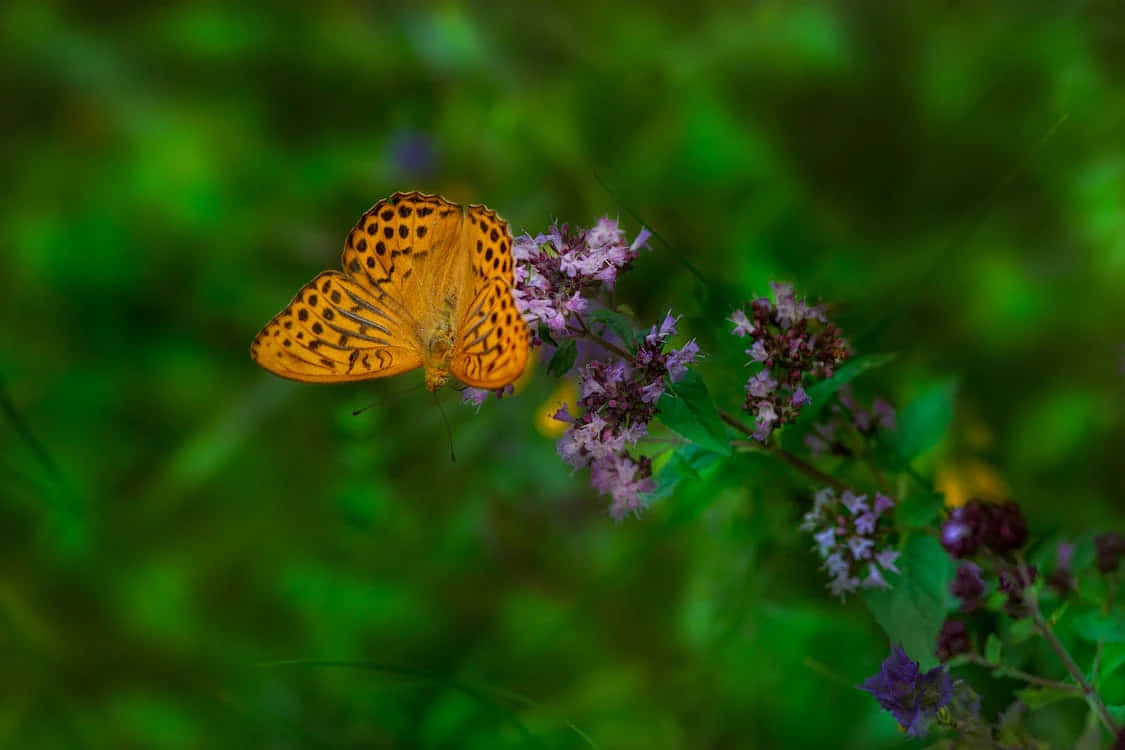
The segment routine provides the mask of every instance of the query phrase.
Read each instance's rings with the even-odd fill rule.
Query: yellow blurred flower
[[[538,431],[543,435],[550,438],[556,438],[562,435],[568,427],[567,423],[554,419],[553,416],[564,403],[573,414],[577,409],[578,392],[574,383],[570,378],[563,378],[557,388],[537,410],[535,416],[535,424]]]
[[[958,507],[963,505],[970,499],[976,498],[987,501],[998,502],[1010,496],[1008,484],[993,467],[980,460],[971,459],[957,464],[947,464],[938,468],[936,482],[938,490],[944,493],[946,507]]]

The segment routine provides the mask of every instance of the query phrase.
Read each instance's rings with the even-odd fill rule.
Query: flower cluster
[[[804,517],[801,529],[811,533],[816,543],[816,550],[830,576],[829,590],[842,600],[860,588],[890,588],[883,573],[899,573],[895,563],[900,553],[887,545],[886,530],[879,523],[883,513],[894,506],[894,501],[882,494],[877,494],[870,504],[867,496],[845,491],[838,497],[833,489],[825,488],[816,493],[813,507]]]
[[[940,543],[953,558],[961,559],[973,556],[983,546],[999,556],[1006,556],[1022,547],[1027,540],[1028,531],[1026,521],[1018,504],[1012,501],[998,504],[973,500],[953,510],[941,528]]]
[[[589,297],[596,294],[603,288],[611,290],[621,272],[625,271],[638,256],[640,248],[645,247],[651,234],[647,229],[642,229],[632,243],[627,243],[624,232],[616,221],[603,216],[591,229],[570,230],[567,225],[554,224],[548,232],[534,237],[526,234],[516,239],[513,246],[515,286],[513,291],[517,305],[533,334],[533,346],[543,342],[538,333],[539,326],[544,324],[554,338],[570,336],[580,332],[567,327],[574,315],[585,311],[589,305]]]
[[[693,339],[678,349],[665,350],[666,344],[676,332],[676,319],[669,313],[659,326],[654,326],[639,344],[630,359],[595,360],[587,363],[579,373],[583,414],[577,417],[570,415],[565,405],[554,417],[571,425],[557,445],[560,456],[575,469],[590,467],[593,486],[599,491],[612,497],[611,514],[618,521],[630,513],[637,513],[644,505],[644,495],[655,489],[650,459],[643,456],[635,458],[629,452],[647,433],[649,423],[656,414],[656,403],[665,390],[665,378],[674,383],[683,378],[689,364],[699,357],[699,348]]]
[[[810,306],[793,294],[793,285],[771,282],[775,302],[762,297],[749,304],[750,315],[743,308],[735,309],[730,319],[734,326],[733,334],[749,339],[750,346],[745,353],[759,369],[746,382],[744,409],[755,417],[755,438],[766,443],[775,429],[794,420],[800,411],[810,400],[804,386],[806,382],[830,377],[835,370],[848,356],[846,345],[835,325],[827,321],[821,306]]]
[[[845,384],[838,392],[837,402],[830,409],[830,416],[826,421],[813,423],[811,430],[803,438],[813,455],[821,455],[830,451],[846,455],[850,452],[844,445],[841,434],[844,427],[848,427],[865,436],[874,434],[878,430],[895,430],[897,423],[896,412],[890,402],[880,397],[875,398],[870,407],[862,406],[855,397],[849,384]]]
[[[925,737],[931,723],[941,709],[949,705],[953,699],[954,688],[952,679],[945,667],[938,666],[923,674],[917,661],[911,661],[901,646],[894,646],[889,656],[882,664],[879,674],[867,679],[859,688],[873,695],[883,709],[890,712],[903,728],[907,736],[916,738]]]

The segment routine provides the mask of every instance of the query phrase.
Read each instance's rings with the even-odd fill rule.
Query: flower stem
[[[597,343],[607,350],[619,356],[627,361],[632,360],[633,356],[621,348],[613,344],[602,337],[594,333],[587,325],[580,315],[576,314],[573,316],[581,326],[581,333],[586,337]]]
[[[1051,688],[1055,690],[1082,695],[1082,689],[1076,685],[1048,679],[1008,666],[991,662],[976,652],[966,654],[967,660],[971,663],[994,670],[998,670],[1007,676],[1022,680],[1028,683]]]
[[[1021,554],[1017,553],[1016,557],[1019,573],[1030,604],[1031,617],[1036,630],[1046,641],[1059,657],[1067,671],[1075,682],[1092,710],[1115,738],[1118,730],[1113,719],[1097,691],[1095,686],[1089,683],[1069,652],[1055,634],[1049,622],[1043,615],[1039,606],[1037,595],[1032,585],[1028,567]]]
[[[850,489],[846,485],[819,470],[799,457],[774,444],[766,444],[762,446],[763,450],[770,453],[820,484],[829,486],[839,491]],[[723,421],[737,430],[748,436],[752,436],[754,432],[732,414],[720,409],[719,414]]]

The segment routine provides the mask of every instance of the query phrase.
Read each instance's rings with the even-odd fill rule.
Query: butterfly
[[[301,289],[291,302],[258,333],[251,345],[251,358],[264,368],[285,378],[307,382],[349,382],[389,376],[424,367],[426,389],[436,392],[453,376],[472,388],[499,389],[521,376],[528,360],[529,334],[511,291],[514,279],[513,240],[507,223],[485,205],[458,205],[435,195],[399,192],[375,204],[358,221],[347,236],[341,260],[343,271],[324,271]]]

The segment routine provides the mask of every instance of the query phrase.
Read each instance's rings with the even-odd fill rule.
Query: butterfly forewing
[[[402,344],[411,340],[400,318],[385,304],[372,298],[368,291],[341,273],[329,271],[321,274],[299,291],[290,304],[262,329],[251,345],[251,356],[263,367],[283,377],[310,382],[345,382],[393,375],[416,368],[423,362],[416,350]]]
[[[437,196],[413,192],[396,194],[376,204],[363,215],[349,234],[342,257],[342,265],[346,273],[362,286],[366,287],[375,298],[400,313],[421,336],[435,305],[440,302],[437,292],[449,286],[449,279],[454,270],[459,227],[462,221],[462,208]],[[417,346],[422,347],[426,343],[419,339]]]

